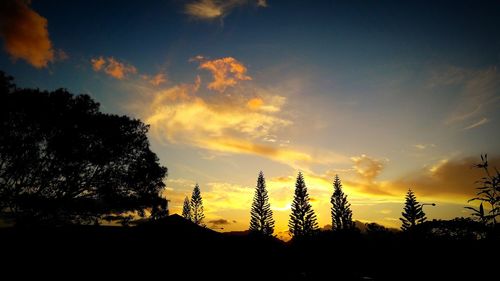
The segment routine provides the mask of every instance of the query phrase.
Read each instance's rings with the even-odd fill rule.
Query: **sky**
[[[0,5],[0,35],[2,42],[0,69],[15,77],[17,86],[52,90],[63,87],[76,94],[88,94],[100,103],[103,112],[129,115],[150,124],[149,138],[153,150],[169,171],[164,194],[170,201],[170,213],[180,213],[184,196],[189,196],[195,184],[199,183],[204,201],[207,227],[226,231],[248,229],[251,203],[259,170],[265,175],[278,236],[285,236],[296,176],[299,171],[303,173],[320,226],[331,224],[330,205],[333,177],[338,174],[351,204],[354,219],[399,228],[405,193],[411,187],[420,202],[438,204],[423,207],[429,219],[447,219],[470,215],[464,207],[475,194],[476,182],[483,174],[471,166],[479,161],[481,153],[488,153],[491,163],[500,165],[499,121],[500,113],[500,5],[497,1],[359,1],[197,0],[125,1],[103,1],[5,0]]]

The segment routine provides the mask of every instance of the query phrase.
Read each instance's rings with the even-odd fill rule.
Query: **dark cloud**
[[[477,192],[478,185],[476,182],[485,176],[484,171],[473,166],[479,162],[479,157],[468,157],[457,160],[443,160],[433,166],[426,168],[394,182],[393,186],[394,190],[403,193],[410,187],[419,195],[427,196],[444,195],[456,196],[468,198],[472,198]],[[490,158],[490,163],[491,167],[500,167],[500,157]]]
[[[208,221],[210,223],[214,225],[218,225],[216,226],[223,225],[227,225],[231,223],[231,222],[225,219],[217,219]]]

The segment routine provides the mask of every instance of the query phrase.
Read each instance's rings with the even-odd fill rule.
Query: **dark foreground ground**
[[[449,241],[408,239],[395,236],[374,237],[363,235],[334,235],[327,233],[320,235],[313,240],[288,243],[272,238],[267,239],[241,234],[222,234],[198,227],[177,216],[171,216],[161,223],[131,227],[77,226],[53,228],[14,228],[0,229],[0,271],[2,280],[19,280],[29,277],[39,280],[63,279],[70,280],[91,278],[98,280],[105,278],[117,280],[122,278],[144,280],[152,279],[165,280],[361,280],[500,280],[499,239],[480,241]]]

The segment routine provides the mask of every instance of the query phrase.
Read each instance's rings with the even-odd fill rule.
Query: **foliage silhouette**
[[[404,211],[402,214],[403,217],[399,219],[403,222],[401,229],[404,231],[409,231],[418,224],[423,223],[426,219],[425,214],[423,211],[422,206],[416,199],[414,192],[410,189],[409,189],[406,196]]]
[[[167,214],[167,201],[159,195],[164,187],[163,180],[167,174],[167,169],[159,164],[157,156],[150,149],[147,137],[148,126],[137,120],[129,117],[100,113],[99,104],[86,95],[74,95],[62,89],[49,92],[36,89],[18,89],[12,82],[12,78],[0,73],[0,209],[3,216],[13,218],[17,224],[30,223],[98,223],[104,214],[125,214],[135,211],[144,216],[146,209],[151,210],[152,217],[156,218]]]
[[[318,226],[316,216],[309,201],[309,195],[301,172],[299,172],[297,178],[295,188],[294,198],[291,207],[292,212],[288,223],[290,235],[295,238],[296,237],[304,237],[314,235],[318,230]]]
[[[196,182],[196,184],[193,190],[190,203],[191,213],[192,222],[193,222],[198,225],[203,226],[204,213],[203,202],[200,189],[198,184]]]
[[[182,217],[190,221],[192,221],[192,216],[191,212],[190,201],[187,195],[184,200],[183,206]]]
[[[342,190],[342,184],[340,178],[336,175],[333,183],[334,191],[331,197],[330,201],[332,205],[331,211],[332,221],[332,230],[349,230],[354,228],[354,223],[352,220],[352,212],[350,208],[350,205],[347,200],[347,197]]]
[[[478,209],[471,207],[464,207],[473,211],[472,215],[476,217],[484,223],[489,224],[495,226],[497,222],[496,217],[500,215],[500,172],[495,168],[493,174],[489,169],[489,165],[488,161],[487,154],[481,156],[481,163],[475,165],[476,168],[483,169],[486,175],[477,182],[481,185],[477,188],[478,190],[477,197],[471,199],[467,202],[476,201],[481,201],[480,205]],[[483,205],[484,202],[490,205],[490,210],[487,215],[485,213]]]
[[[421,239],[446,240],[479,240],[487,238],[490,233],[485,225],[481,222],[477,222],[470,218],[457,218],[450,220],[437,220],[427,221],[416,226],[414,230]]]
[[[272,235],[274,231],[274,224],[273,213],[270,206],[268,194],[266,187],[265,179],[262,170],[259,174],[256,187],[252,205],[251,210],[250,231],[255,233],[259,233],[263,235]]]

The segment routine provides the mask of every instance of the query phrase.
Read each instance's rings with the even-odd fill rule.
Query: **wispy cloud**
[[[413,145],[413,147],[419,150],[425,150],[431,148],[435,148],[436,146],[437,145],[430,143],[432,144],[417,144]]]
[[[47,27],[47,19],[43,17],[29,7],[30,1],[16,0],[5,0],[0,2],[0,36],[3,37],[6,51],[14,60],[18,59],[22,59],[37,68],[42,68],[47,67],[48,63],[52,62],[58,58],[55,54],[49,35]]]
[[[440,79],[434,79],[433,85],[440,85],[447,86],[452,85],[459,89],[459,95],[455,102],[455,106],[445,120],[446,125],[470,123],[470,119],[477,119],[481,115],[485,115],[490,113],[497,107],[500,100],[500,74],[496,67],[480,70],[472,70],[456,68],[452,68],[448,71],[444,71]],[[484,124],[488,117],[483,117],[480,125]]]
[[[185,6],[185,13],[194,19],[205,20],[221,19],[230,13],[234,8],[251,4],[257,5],[255,6],[259,7],[267,7],[268,5],[266,0],[259,0],[255,1],[247,0],[197,0],[188,2]]]
[[[191,61],[196,61],[200,62],[199,69],[207,70],[211,73],[213,77],[213,81],[208,84],[208,89],[214,90],[219,92],[223,92],[229,87],[234,87],[238,82],[248,80],[252,80],[252,78],[247,75],[247,69],[245,65],[232,57],[227,57],[218,59],[210,60],[205,58],[201,56],[196,57],[191,59]]]
[[[482,119],[464,128],[464,130],[467,130],[479,127],[489,122],[489,119],[487,118],[482,118]]]

